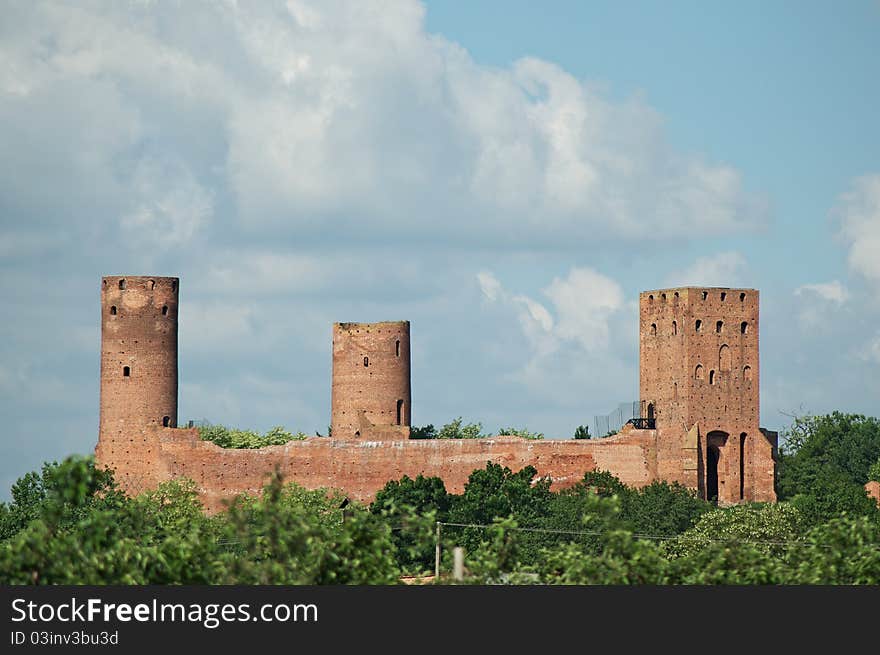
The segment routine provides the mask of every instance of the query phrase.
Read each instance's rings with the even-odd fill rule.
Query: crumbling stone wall
[[[551,476],[555,489],[568,487],[581,480],[585,472],[597,469],[614,471],[627,485],[641,486],[656,478],[653,462],[657,435],[649,430],[597,440],[555,440],[535,441],[509,436],[469,440],[403,440],[373,441],[317,437],[259,449],[224,449],[210,442],[200,440],[197,429],[173,429],[150,426],[130,435],[124,446],[143,454],[135,459],[119,456],[124,450],[106,452],[100,464],[115,469],[117,480],[127,492],[133,494],[156,487],[161,481],[184,476],[195,481],[202,501],[211,512],[221,509],[224,501],[240,493],[258,493],[277,466],[286,479],[312,489],[324,487],[340,489],[353,499],[368,503],[388,481],[420,475],[441,477],[450,492],[461,493],[471,471],[485,467],[489,461],[517,470],[529,465],[535,466],[541,476]]]

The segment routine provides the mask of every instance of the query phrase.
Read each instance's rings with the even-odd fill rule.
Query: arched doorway
[[[720,459],[720,452],[717,446],[709,445],[707,451],[707,458],[706,463],[707,467],[706,480],[706,497],[708,501],[717,502],[718,496],[718,463]]]
[[[723,461],[723,455],[728,436],[724,431],[712,431],[707,434],[706,441],[706,455],[705,500],[718,503],[725,480]]]
[[[647,413],[646,418],[650,419],[654,419],[655,417],[655,410],[654,403],[649,403],[647,406]]]

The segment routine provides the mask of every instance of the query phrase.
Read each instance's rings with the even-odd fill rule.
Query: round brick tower
[[[99,439],[96,454],[98,461],[110,465],[136,457],[136,451],[131,450],[135,440],[140,441],[139,429],[148,426],[176,427],[177,421],[178,367],[178,307],[179,279],[174,277],[136,276],[106,276],[101,279],[101,370]]]
[[[331,432],[334,439],[367,438],[408,438],[411,418],[410,344],[410,325],[408,321],[374,323],[335,323],[333,327],[332,389],[331,396]]]

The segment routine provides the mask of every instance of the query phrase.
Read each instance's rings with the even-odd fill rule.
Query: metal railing
[[[651,430],[656,429],[656,418],[646,418],[634,417],[627,422],[628,424],[632,424],[635,429],[649,429]]]

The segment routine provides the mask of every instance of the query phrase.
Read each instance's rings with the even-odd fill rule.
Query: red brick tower
[[[642,292],[640,296],[640,392],[642,417],[655,419],[660,439],[671,439],[675,435],[691,433],[697,440],[697,485],[704,496],[726,504],[751,500],[774,500],[772,444],[759,428],[759,292],[753,289],[701,288],[686,287]]]
[[[335,323],[333,329],[332,389],[331,394],[331,434],[334,439],[404,439],[409,438],[411,415],[410,348],[410,325],[408,321],[374,323]]]
[[[101,294],[101,322],[102,328],[99,438],[96,453],[98,462],[115,468],[128,464],[131,469],[139,458],[138,446],[142,440],[142,428],[149,426],[175,427],[177,423],[178,369],[178,309],[179,279],[172,277],[140,276],[107,276],[102,279]]]

